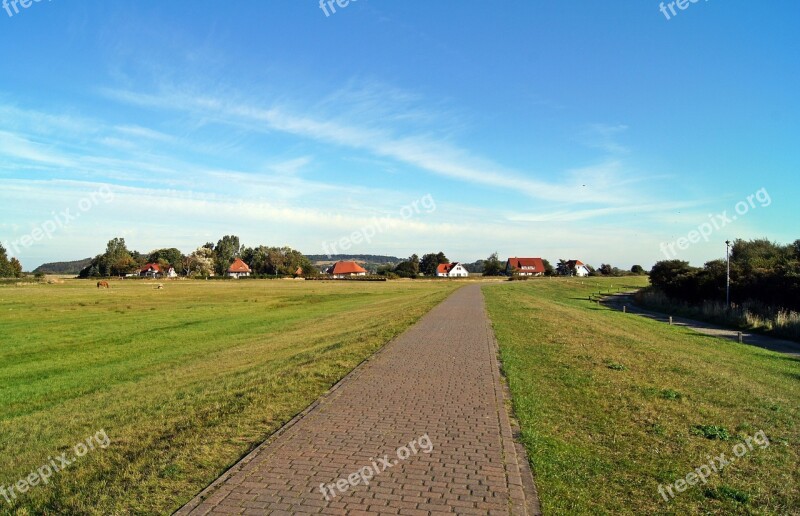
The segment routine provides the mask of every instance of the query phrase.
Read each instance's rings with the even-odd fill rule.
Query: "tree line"
[[[451,263],[442,251],[435,253],[427,253],[420,258],[416,253],[396,264],[386,264],[377,268],[377,274],[390,277],[416,277],[421,274],[427,276],[434,276],[439,264]],[[494,252],[484,260],[463,264],[466,270],[471,273],[478,273],[484,276],[507,276],[506,262],[499,259],[498,253]],[[602,264],[599,270],[587,265],[590,276],[613,276],[642,275],[647,274],[642,265],[634,265],[628,272],[607,264]],[[575,264],[561,258],[555,268],[547,259],[542,259],[545,276],[575,276]]]
[[[745,240],[737,239],[733,244],[730,255],[731,301],[736,304],[755,300],[768,306],[800,311],[800,239],[789,245],[782,245],[765,239]],[[711,300],[722,301],[726,300],[727,264],[726,259],[717,259],[705,263],[703,267],[693,267],[688,262],[679,260],[667,260],[656,263],[650,273],[651,284],[671,298],[696,304]]]
[[[271,247],[260,245],[256,247],[247,247],[241,244],[238,236],[226,235],[214,243],[210,241],[186,256],[177,248],[158,249],[145,254],[127,248],[124,238],[115,238],[109,241],[105,252],[96,256],[79,274],[80,278],[121,276],[137,272],[148,264],[157,264],[164,272],[173,267],[178,275],[194,277],[224,276],[236,258],[242,259],[251,268],[253,275],[291,276],[300,268],[305,275],[312,275],[318,272],[309,259],[300,252],[288,247]]]

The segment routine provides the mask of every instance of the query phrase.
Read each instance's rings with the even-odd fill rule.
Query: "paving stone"
[[[181,515],[250,513],[401,514],[476,513],[494,511],[510,514],[514,508],[523,507],[530,514],[538,513],[535,492],[527,491],[522,477],[530,472],[517,461],[524,460],[514,448],[512,428],[505,406],[507,394],[500,377],[496,346],[478,284],[461,288],[367,362],[354,371],[310,409],[271,440],[261,446],[177,513]],[[428,436],[433,451],[425,453],[418,438]]]

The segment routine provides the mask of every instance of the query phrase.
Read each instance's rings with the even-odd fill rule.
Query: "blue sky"
[[[443,250],[452,260],[471,261],[497,251],[503,256],[538,256],[647,267],[668,255],[698,263],[723,256],[725,239],[765,237],[787,243],[800,237],[800,141],[800,36],[795,26],[800,10],[798,2],[700,1],[666,18],[655,1],[507,2],[357,0],[327,16],[317,1],[155,2],[52,0],[0,12],[0,240],[29,270],[46,261],[84,258],[102,252],[108,239],[121,235],[137,251],[175,245],[186,252],[226,234],[238,234],[246,245],[289,245],[311,255],[379,221],[381,229],[367,242],[353,243],[348,252],[398,255]],[[408,209],[429,195],[436,208]]]

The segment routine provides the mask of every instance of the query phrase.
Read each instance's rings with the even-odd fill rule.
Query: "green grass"
[[[502,359],[545,514],[800,514],[800,360],[754,347],[706,336],[600,306],[586,299],[599,285],[642,286],[644,281],[634,278],[543,280],[484,287],[487,304],[500,345]],[[722,452],[731,457],[733,447],[762,429],[770,441],[769,447],[756,447],[701,485],[691,486],[667,504],[658,492],[658,486],[675,482]]]
[[[48,485],[39,485],[19,497],[13,508],[0,496],[0,511],[24,514],[139,514],[168,513],[178,508],[374,352],[459,287],[457,282],[400,282],[378,283],[277,281],[165,281],[165,290],[155,290],[153,282],[112,282],[112,290],[97,290],[91,282],[70,281],[62,285],[0,286],[0,485],[9,486],[102,428],[111,440],[109,448],[89,453],[64,472],[54,475]]]

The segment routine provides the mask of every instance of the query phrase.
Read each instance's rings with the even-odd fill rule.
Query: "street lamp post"
[[[727,270],[726,293],[726,308],[729,309],[730,307],[730,250],[731,242],[728,240],[726,240],[726,250]]]

